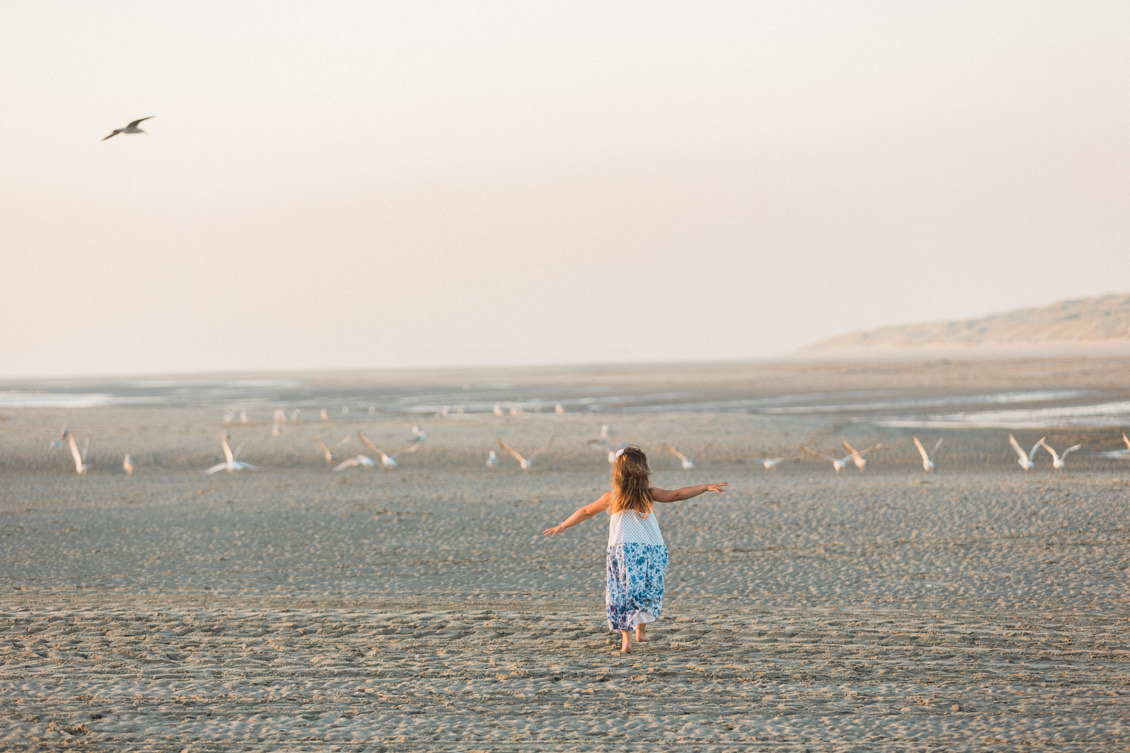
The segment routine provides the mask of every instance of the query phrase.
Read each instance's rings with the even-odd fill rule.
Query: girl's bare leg
[[[635,627],[635,637],[637,642],[646,642],[650,640],[650,639],[646,637],[645,630],[645,624],[641,623]]]
[[[622,637],[621,652],[626,653],[630,652],[631,638],[631,631],[627,630],[622,630],[621,633]]]

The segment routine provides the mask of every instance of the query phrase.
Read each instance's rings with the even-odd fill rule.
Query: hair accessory
[[[627,447],[621,447],[616,451],[615,455],[616,459],[623,455]]]

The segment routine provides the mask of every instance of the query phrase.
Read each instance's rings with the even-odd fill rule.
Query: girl
[[[647,457],[639,447],[629,446],[617,451],[613,465],[612,488],[595,502],[580,508],[562,523],[542,532],[551,537],[606,510],[610,513],[609,537],[606,555],[607,571],[606,605],[610,629],[621,632],[621,652],[630,652],[632,629],[638,642],[647,642],[645,625],[660,617],[668,555],[653,509],[653,502],[668,503],[692,498],[706,492],[723,493],[728,482],[697,485],[670,490],[650,486]]]

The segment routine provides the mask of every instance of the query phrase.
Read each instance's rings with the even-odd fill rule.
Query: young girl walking
[[[578,509],[563,522],[542,532],[551,537],[604,511],[610,512],[608,544],[606,554],[607,574],[606,603],[610,630],[621,631],[621,652],[630,652],[632,630],[638,643],[648,641],[645,625],[660,617],[668,555],[655,515],[654,503],[668,503],[689,499],[707,492],[723,493],[728,482],[695,485],[669,490],[650,486],[650,471],[645,453],[637,447],[629,446],[618,451],[613,464],[611,489],[594,502]]]

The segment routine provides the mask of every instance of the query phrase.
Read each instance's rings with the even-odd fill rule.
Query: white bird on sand
[[[115,129],[107,136],[102,139],[103,142],[119,134],[134,134],[147,133],[139,127],[139,124],[144,121],[155,117],[156,116],[149,116],[132,121],[124,128]]]
[[[427,437],[426,433],[420,425],[415,425],[412,429],[413,436],[411,440],[414,443],[422,443],[426,441]]]
[[[837,474],[846,467],[847,462],[851,461],[856,453],[853,453],[842,458],[836,458],[813,450],[804,446],[798,446],[802,451],[814,457],[820,458],[831,462],[834,470]]]
[[[675,457],[680,460],[681,466],[683,470],[689,470],[694,468],[694,464],[693,459],[685,455],[677,450],[669,444],[664,443],[664,448]]]
[[[1024,451],[1012,434],[1009,434],[1009,443],[1018,455],[1018,464],[1026,471],[1030,470],[1034,465],[1034,457],[1037,450],[1043,443],[1044,439],[1043,437],[1034,444],[1029,452]]]
[[[867,461],[864,456],[868,453],[883,448],[881,442],[863,450],[857,450],[849,444],[845,439],[840,442],[845,449],[852,453],[849,457],[858,469],[862,471],[866,469]]]
[[[230,473],[246,469],[250,469],[255,470],[257,467],[248,463],[237,460],[238,448],[234,453],[230,446],[230,434],[225,431],[221,436],[221,442],[226,461],[216,464],[205,471],[206,474],[212,474],[221,471],[226,471]]]
[[[377,462],[362,453],[352,458],[347,459],[331,469],[336,472],[352,467],[361,466],[368,468],[374,467]]]
[[[488,456],[486,462],[486,466],[492,470],[497,468],[499,461],[496,451],[492,449],[489,451]]]
[[[1053,461],[1053,469],[1057,471],[1062,471],[1067,455],[1072,452],[1081,449],[1082,445],[1078,444],[1073,445],[1063,450],[1061,454],[1057,454],[1055,450],[1042,439],[1037,444],[1043,446],[1045,450],[1052,455]]]
[[[398,464],[397,459],[402,456],[416,451],[421,445],[417,443],[411,445],[397,453],[389,454],[380,449],[365,436],[362,431],[358,431],[358,437],[364,444],[380,456],[380,461],[383,468],[390,469],[395,468]]]
[[[132,476],[136,466],[132,459],[130,454],[126,453],[124,457],[123,464],[123,468],[128,476]]]
[[[943,438],[939,438],[932,450],[928,453],[916,435],[912,437],[915,445],[922,458],[924,472],[929,473],[933,471],[935,467],[935,463],[932,459],[936,454],[943,442]]]
[[[521,469],[525,472],[530,472],[532,465],[532,461],[539,455],[547,450],[553,442],[556,437],[551,437],[545,445],[534,452],[527,457],[524,457],[499,437],[498,441],[501,447],[505,450],[519,462]]]
[[[80,454],[74,434],[64,427],[64,437],[67,442],[76,467],[76,471],[78,475],[84,475],[89,468],[85,463],[85,459],[89,444],[89,437],[85,438],[83,448]]]
[[[315,437],[318,445],[322,452],[324,458],[329,465],[333,465],[336,459],[331,451],[318,434],[315,433]]]
[[[774,470],[779,463],[795,460],[795,458],[785,456],[787,457],[763,458],[743,458],[740,462],[754,462],[761,463],[766,470]]]

